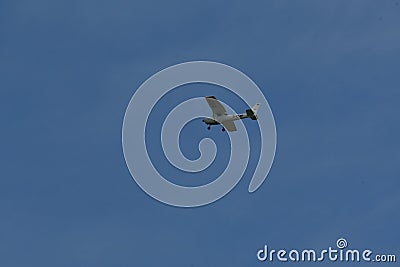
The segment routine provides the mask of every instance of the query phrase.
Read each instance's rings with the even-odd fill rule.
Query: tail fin
[[[253,111],[256,115],[259,108],[260,104],[261,103],[256,103],[252,108]]]
[[[247,109],[246,112],[247,116],[253,120],[257,120],[258,119],[257,115],[257,111],[260,105],[259,103],[255,104],[251,109]]]

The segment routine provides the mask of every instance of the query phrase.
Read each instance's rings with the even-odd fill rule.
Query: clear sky
[[[0,1],[0,160],[0,266],[97,266],[224,266],[303,265],[298,263],[257,262],[256,253],[266,244],[273,248],[323,249],[333,245],[339,237],[346,237],[350,247],[397,255],[400,261],[400,172],[399,168],[400,104],[400,1],[195,1],[39,1]],[[242,71],[255,81],[267,98],[275,116],[278,140],[275,162],[264,184],[253,195],[247,192],[257,156],[257,134],[251,139],[253,148],[249,167],[241,181],[227,196],[208,206],[189,209],[166,206],[146,195],[132,179],[124,161],[121,144],[122,119],[129,100],[140,84],[159,70],[178,63],[194,60],[220,61]],[[172,169],[162,156],[157,133],[163,118],[155,115],[153,120],[154,134],[150,134],[152,155],[160,170],[176,183],[195,185],[209,182],[223,170],[226,162],[227,137],[216,127],[209,133],[202,121],[192,121],[183,131],[181,138],[182,150],[189,158],[198,156],[198,140],[211,135],[219,145],[218,165],[194,177]],[[157,110],[167,110],[191,96],[216,95],[241,112],[247,107],[223,89],[208,85],[188,85],[189,90],[176,90],[157,106]],[[250,120],[244,123],[248,129],[256,129]]]

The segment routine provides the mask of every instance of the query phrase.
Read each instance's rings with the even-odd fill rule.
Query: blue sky
[[[400,205],[399,154],[400,42],[400,7],[397,1],[271,1],[244,3],[239,1],[219,2],[158,1],[152,2],[118,1],[1,1],[0,7],[0,118],[2,122],[0,158],[0,266],[250,266],[280,264],[256,262],[256,252],[266,244],[275,248],[309,248],[322,249],[333,245],[339,237],[346,237],[351,247],[400,255],[399,209]],[[121,128],[125,109],[136,88],[151,75],[168,66],[191,60],[208,60],[222,62],[241,70],[254,80],[266,96],[275,116],[278,138],[275,162],[267,179],[256,193],[248,194],[247,189],[257,150],[252,155],[248,171],[236,188],[221,200],[202,208],[184,209],[164,205],[146,195],[133,181],[124,162],[121,145]],[[193,121],[182,133],[183,151],[190,157],[196,157],[197,140],[205,135],[212,135],[223,152],[226,141],[219,130],[208,131]],[[216,87],[193,85],[189,91],[196,96],[213,92],[239,110],[245,108],[241,102]],[[160,156],[158,160],[178,183],[187,180],[186,174],[172,172]],[[168,103],[160,103],[159,110],[170,108]],[[200,175],[193,184],[205,182]],[[177,98],[187,97],[184,93],[177,91]],[[255,126],[249,120],[245,125],[250,129]],[[163,119],[154,118],[154,127]],[[224,162],[224,155],[219,154],[217,160]],[[204,179],[208,182],[213,178],[207,174]],[[153,153],[161,152],[155,145]],[[222,170],[214,166],[216,174]],[[259,142],[255,136],[253,146]]]

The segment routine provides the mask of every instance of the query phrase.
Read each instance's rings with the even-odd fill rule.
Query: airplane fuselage
[[[205,124],[210,125],[217,125],[222,123],[226,121],[233,121],[243,119],[249,117],[245,114],[236,114],[234,115],[225,115],[215,116],[211,118],[207,117],[202,120]]]

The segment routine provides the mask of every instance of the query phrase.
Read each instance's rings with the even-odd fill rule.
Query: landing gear
[[[225,128],[222,128],[222,131],[225,132]]]
[[[208,126],[207,129],[210,130],[211,128],[212,127]]]

